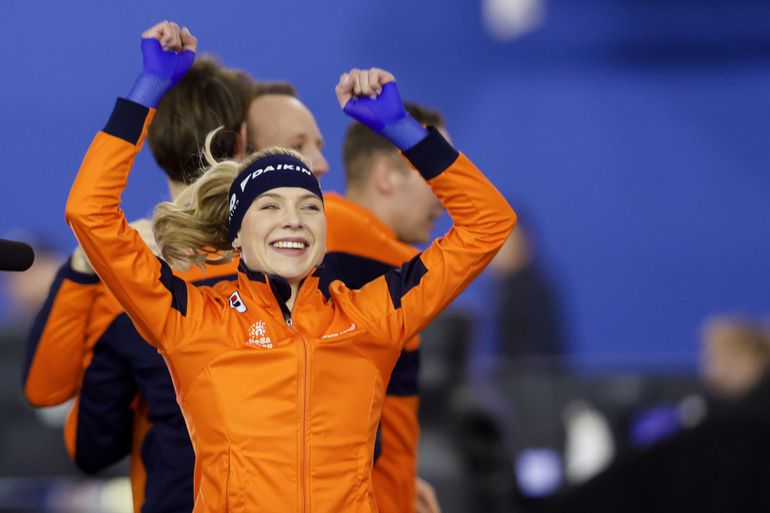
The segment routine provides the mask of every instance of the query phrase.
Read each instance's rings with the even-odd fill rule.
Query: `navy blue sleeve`
[[[393,269],[393,266],[384,263],[376,260],[343,252],[328,252],[325,257],[320,270],[321,274],[319,281],[319,287],[324,295],[328,297],[328,288],[332,281],[341,280],[349,289],[358,289]]]
[[[83,472],[92,473],[100,471],[128,455],[131,451],[133,436],[133,414],[132,403],[137,392],[137,387],[128,364],[114,345],[114,341],[118,340],[120,327],[119,316],[110,326],[94,347],[93,358],[85,372],[79,399],[75,448],[75,463]]]

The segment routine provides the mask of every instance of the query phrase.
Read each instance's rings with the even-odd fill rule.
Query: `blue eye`
[[[303,209],[308,210],[315,211],[317,212],[321,210],[319,206],[314,204],[310,204],[302,207]]]
[[[260,206],[260,210],[277,209],[279,208],[277,204],[273,203],[266,203]]]

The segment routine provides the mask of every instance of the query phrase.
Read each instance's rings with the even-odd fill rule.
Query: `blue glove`
[[[367,97],[358,98],[352,97],[345,105],[343,110],[346,114],[372,129],[402,151],[406,151],[417,144],[428,135],[428,131],[405,111],[396,82],[389,82],[383,86],[381,93],[374,99]]]
[[[164,94],[180,80],[193,64],[195,57],[195,52],[189,50],[179,53],[163,50],[158,40],[153,38],[143,38],[141,44],[143,59],[143,71],[136,80],[127,99],[151,108],[155,108]]]

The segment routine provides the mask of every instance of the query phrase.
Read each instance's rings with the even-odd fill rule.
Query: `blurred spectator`
[[[718,400],[733,401],[743,396],[756,385],[767,371],[770,364],[770,342],[768,338],[767,327],[740,316],[716,316],[705,321],[702,333],[702,341],[700,365],[700,374],[709,392]]]
[[[547,357],[549,362],[558,362],[565,352],[561,331],[559,314],[554,294],[548,279],[537,262],[535,255],[535,247],[527,227],[520,219],[516,229],[491,263],[491,268],[497,275],[496,283],[498,290],[497,322],[499,343],[498,354],[506,359],[515,360],[527,359],[524,363],[538,363],[531,360]]]
[[[642,451],[635,452],[621,458],[593,479],[563,496],[553,505],[552,512],[578,513],[691,512],[708,513],[770,511],[770,435],[770,376],[767,363],[770,344],[770,330],[759,321],[738,317],[718,317],[707,322],[703,331],[703,378],[712,391],[728,401],[723,408],[710,412],[700,424],[685,430]]]
[[[0,319],[0,410],[5,420],[0,423],[0,482],[6,476],[23,476],[66,475],[74,471],[61,442],[61,424],[63,420],[63,410],[42,410],[38,412],[31,410],[23,399],[19,387],[26,335],[34,316],[41,307],[54,276],[65,256],[43,235],[18,231],[6,235],[10,239],[23,241],[34,247],[35,259],[31,268],[26,271],[1,273],[2,295]]]
[[[708,410],[717,411],[740,399],[756,387],[770,367],[770,344],[768,340],[767,328],[760,323],[741,316],[718,315],[705,320],[701,332],[700,379],[706,391],[708,402],[700,395],[691,395],[678,402],[670,402],[655,405],[638,413],[631,426],[631,442],[634,447],[644,448],[672,435],[687,427],[692,427],[701,421]]]
[[[48,289],[58,269],[65,257],[54,245],[43,236],[24,232],[14,233],[10,238],[26,242],[32,246],[35,253],[34,264],[25,272],[9,272],[2,275],[5,309],[0,314],[3,324],[16,326],[24,330],[28,329],[32,319],[42,305],[46,298]]]
[[[559,423],[560,413],[553,373],[563,371],[560,364],[565,352],[556,302],[549,282],[538,264],[530,232],[523,225],[519,225],[488,268],[454,304],[451,311],[444,314],[426,331],[424,342],[423,397],[422,410],[424,433],[430,431],[433,421],[445,430],[447,425],[455,426],[454,434],[457,442],[453,449],[465,471],[463,491],[469,511],[508,512],[514,510],[524,495],[541,496],[552,492],[562,481],[561,452],[564,435]],[[516,375],[516,394],[511,394],[501,386],[500,377]],[[439,399],[450,404],[439,409]],[[434,338],[440,350],[433,354]],[[432,396],[432,390],[441,391],[441,395]],[[442,418],[432,419],[435,411]]]

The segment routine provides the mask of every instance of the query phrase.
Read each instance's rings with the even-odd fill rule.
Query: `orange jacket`
[[[37,406],[49,406],[76,398],[65,425],[64,434],[69,455],[80,469],[89,473],[100,471],[129,454],[131,458],[131,484],[136,512],[189,512],[193,506],[193,449],[175,395],[165,362],[159,354],[141,340],[122,307],[96,276],[75,272],[68,262],[61,267],[29,334],[24,375],[24,391],[28,401]],[[233,263],[225,266],[213,266],[205,272],[195,268],[180,275],[195,283],[234,278],[237,265]]]
[[[384,401],[380,423],[379,453],[375,457],[372,479],[379,513],[413,513],[415,505],[415,487],[419,431],[418,412],[419,406],[418,383],[419,350],[420,340],[416,335],[405,346],[391,376]],[[395,233],[377,217],[363,207],[337,194],[326,193],[324,199],[327,222],[327,251],[322,273],[322,289],[330,280],[339,279],[351,288],[358,288],[413,258],[419,251],[414,247],[399,241]]]
[[[81,387],[84,373],[92,361],[94,345],[105,337],[105,333],[116,317],[124,313],[124,309],[96,275],[75,272],[67,261],[60,268],[50,288],[48,297],[38,313],[28,336],[23,375],[23,392],[28,402],[34,407],[46,407],[58,405],[76,397]],[[237,262],[225,265],[212,266],[205,271],[195,268],[177,274],[189,281],[204,281],[234,277],[237,269]]]
[[[371,481],[371,471],[375,433],[389,376],[403,346],[433,318],[485,267],[513,230],[516,216],[504,199],[470,161],[450,147],[436,131],[405,154],[424,176],[455,220],[455,227],[418,257],[358,290],[350,290],[340,282],[331,283],[328,300],[317,288],[317,275],[309,276],[300,287],[292,313],[284,312],[289,292],[286,280],[247,269],[241,261],[237,281],[197,287],[176,276],[166,264],[155,257],[128,223],[118,205],[130,170],[144,139],[154,111],[120,98],[106,128],[94,138],[67,201],[66,217],[97,273],[125,308],[143,338],[155,345],[167,360],[195,451],[195,512],[250,511],[376,512]]]
[[[26,399],[35,407],[44,407],[57,405],[75,397],[80,387],[84,371],[91,361],[93,347],[122,308],[96,276],[73,271],[68,261],[60,268],[49,291],[49,295],[34,322],[28,338],[23,381],[23,388]]]

